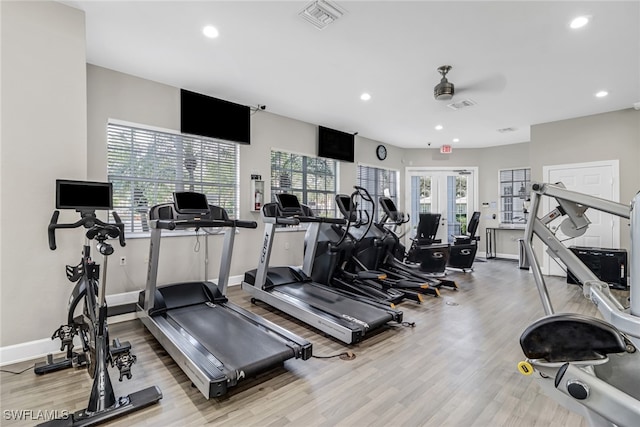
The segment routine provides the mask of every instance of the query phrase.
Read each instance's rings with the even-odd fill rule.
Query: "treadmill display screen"
[[[298,199],[296,195],[283,193],[281,194],[277,194],[276,196],[280,205],[284,209],[302,209]]]
[[[209,213],[209,207],[206,195],[204,194],[193,192],[174,192],[173,194],[176,211],[181,214],[205,214]]]
[[[56,180],[56,209],[75,209],[81,211],[107,210],[112,209],[112,183],[64,180]]]

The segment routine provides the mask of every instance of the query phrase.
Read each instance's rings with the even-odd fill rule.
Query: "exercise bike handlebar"
[[[57,249],[55,234],[55,229],[70,229],[82,227],[89,229],[86,234],[87,238],[93,239],[99,234],[100,230],[105,230],[107,235],[112,238],[119,237],[120,246],[124,247],[126,244],[125,239],[124,226],[118,214],[114,211],[112,213],[116,222],[115,224],[106,223],[94,216],[84,216],[79,220],[74,223],[68,224],[58,224],[59,211],[55,210],[50,221],[48,228],[48,234],[49,246],[52,251]]]

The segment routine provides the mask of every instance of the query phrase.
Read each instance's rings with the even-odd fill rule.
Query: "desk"
[[[496,250],[497,245],[496,232],[499,231],[524,231],[524,226],[519,225],[515,226],[490,227],[486,228],[485,232],[486,234],[485,244],[486,246],[486,259],[491,259],[496,258],[497,251]]]

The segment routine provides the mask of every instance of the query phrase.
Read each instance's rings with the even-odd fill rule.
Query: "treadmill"
[[[139,316],[144,324],[207,399],[223,395],[240,381],[281,365],[290,358],[310,359],[312,353],[312,344],[302,338],[262,318],[231,303],[226,296],[235,233],[237,228],[257,228],[256,222],[230,219],[223,208],[208,204],[205,194],[189,192],[174,193],[174,203],[166,203],[152,207],[149,214],[151,231],[149,265],[146,287],[139,295],[138,306]],[[203,281],[180,283],[157,287],[157,278],[161,237],[163,231],[176,231],[201,228],[205,230],[209,228],[224,229],[224,238],[218,283]]]
[[[310,242],[316,242],[321,224],[326,223],[343,225],[347,222],[343,219],[306,216],[296,196],[291,194],[277,194],[278,203],[269,203],[264,205],[261,214],[265,227],[263,243],[259,258],[258,268],[245,273],[242,289],[252,295],[252,301],[259,300],[306,323],[347,344],[359,342],[370,332],[384,326],[390,322],[402,322],[403,312],[394,309],[385,304],[362,300],[332,287],[314,282],[310,277],[315,257],[316,245],[308,245],[305,249],[302,269],[290,266],[268,267],[277,226],[296,225],[303,223],[309,223],[306,240]]]

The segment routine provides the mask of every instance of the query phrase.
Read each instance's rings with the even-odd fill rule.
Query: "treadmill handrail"
[[[319,217],[305,216],[297,215],[292,218],[298,219],[300,223],[323,223],[343,225],[347,222],[345,218],[337,218]]]
[[[224,227],[243,228],[257,228],[257,224],[255,221],[233,220],[224,220],[194,219],[192,220],[153,220],[149,221],[152,228],[171,230],[177,229],[183,229],[196,227],[201,228],[220,228]]]

